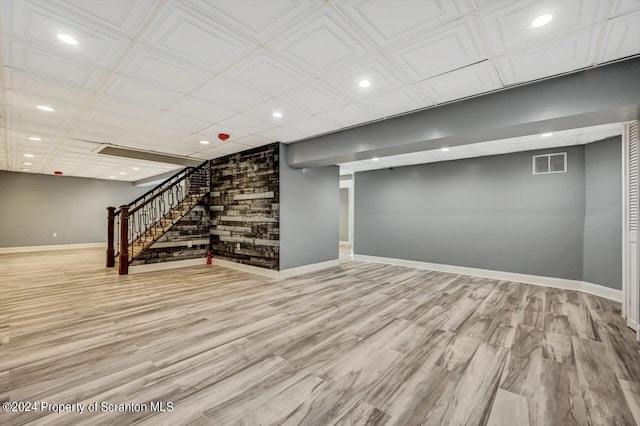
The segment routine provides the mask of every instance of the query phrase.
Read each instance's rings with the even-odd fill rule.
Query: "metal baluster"
[[[114,227],[115,229],[114,239],[115,257],[117,260],[120,250],[120,214],[116,214]]]
[[[136,223],[137,227],[136,228],[136,239],[140,239],[140,238],[142,235],[142,224],[141,215],[142,210],[138,210],[136,213],[137,218]]]
[[[140,216],[141,221],[144,226],[143,230],[142,235],[144,235],[144,242],[148,241],[147,240],[148,222],[148,216],[146,211],[146,207],[145,207],[142,212]]]
[[[155,224],[157,215],[157,210],[154,204],[152,204],[149,210],[149,214],[150,222],[153,224]],[[157,199],[153,201],[155,202]]]
[[[128,240],[131,244],[134,241],[135,237],[135,214],[130,216],[128,230],[129,228],[129,236]]]
[[[175,186],[176,190],[176,197],[178,201],[178,203],[182,202],[183,198],[182,195],[183,193],[182,188],[182,184],[179,184]]]
[[[163,195],[161,195],[157,198],[159,202],[159,211],[161,216],[164,216],[166,209],[164,197],[164,193]]]

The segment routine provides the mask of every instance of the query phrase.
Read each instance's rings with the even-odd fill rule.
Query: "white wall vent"
[[[533,156],[533,175],[542,174],[565,173],[567,170],[567,155],[566,151],[561,153],[553,153]]]
[[[640,172],[640,139],[638,121],[633,121],[629,123],[628,132],[628,163],[627,167],[628,173],[628,209],[629,231],[638,231],[639,225],[639,212]]]

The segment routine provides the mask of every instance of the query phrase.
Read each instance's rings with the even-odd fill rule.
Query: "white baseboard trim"
[[[386,264],[451,273],[455,274],[470,275],[485,278],[518,282],[522,283],[556,288],[580,291],[619,302],[622,302],[622,291],[613,289],[599,285],[581,281],[515,273],[457,266],[391,258],[355,254],[353,259],[361,261]]]
[[[259,267],[253,266],[217,259],[213,258],[213,264],[224,267],[250,273],[259,275],[278,280],[281,280],[318,271],[324,269],[339,266],[339,259],[297,267],[279,271],[271,270]]]
[[[581,291],[594,295],[602,297],[619,302],[623,302],[623,295],[621,290],[618,290],[607,287],[604,286],[583,281]]]
[[[99,243],[82,243],[74,244],[52,245],[26,246],[0,248],[0,254],[11,253],[20,253],[31,252],[48,251],[63,250],[78,249],[99,248],[103,248],[106,250],[106,242],[101,242]]]
[[[135,274],[158,271],[164,270],[206,265],[206,258],[198,258],[194,259],[190,259],[175,261],[169,261],[165,262],[148,264],[131,266],[129,268],[129,274]]]
[[[213,258],[212,262],[215,265],[228,268],[263,276],[275,279],[279,279],[279,271],[248,265],[217,259]]]
[[[318,271],[329,268],[336,267],[340,265],[339,259],[336,259],[328,261],[306,265],[298,267],[287,269],[279,271],[279,279],[286,279],[301,275],[310,273]]]

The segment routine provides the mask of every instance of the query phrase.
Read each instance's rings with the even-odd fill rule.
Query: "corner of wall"
[[[339,166],[328,166],[313,168],[294,168],[287,164],[288,145],[281,144],[280,179],[280,264],[278,268],[282,271],[339,259]]]

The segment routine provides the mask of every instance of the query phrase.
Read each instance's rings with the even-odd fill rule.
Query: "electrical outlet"
[[[57,238],[57,232],[53,232],[52,236],[53,238]]]

